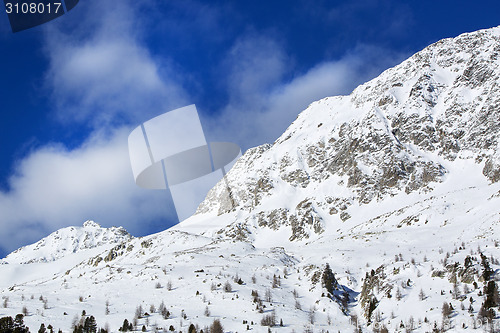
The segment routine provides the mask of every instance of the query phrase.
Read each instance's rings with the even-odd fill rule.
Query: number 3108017
[[[61,4],[60,2],[50,3],[50,2],[46,4],[42,3],[27,3],[6,3],[6,13],[9,14],[13,13],[16,14],[22,13],[23,14],[39,14],[48,13],[46,14],[56,13],[60,10]]]

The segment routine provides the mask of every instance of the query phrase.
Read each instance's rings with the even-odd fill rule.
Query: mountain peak
[[[235,165],[224,180],[211,190],[198,209],[198,213],[215,212],[219,215],[231,212],[246,216],[246,224],[274,228],[282,226],[292,229],[290,240],[308,238],[310,234],[323,232],[326,225],[346,221],[352,216],[351,207],[377,202],[401,194],[429,194],[440,184],[451,184],[450,179],[464,177],[492,184],[500,181],[500,36],[500,27],[465,34],[434,43],[398,65],[385,71],[376,78],[358,87],[348,96],[328,97],[313,103],[301,113],[280,138],[271,146],[263,146],[248,151]],[[233,196],[228,200],[225,188],[229,185]]]
[[[104,228],[94,221],[89,220],[83,223],[83,227],[68,227],[57,230],[46,237],[35,243],[21,248],[13,252],[6,257],[5,261],[11,263],[15,262],[20,263],[45,262],[54,261],[71,254],[92,249],[112,246],[129,240],[133,237],[123,228],[119,227]]]
[[[86,228],[101,228],[101,225],[92,220],[87,220],[87,221],[83,223],[83,227]]]
[[[137,324],[149,331],[162,330],[168,327],[184,331],[188,325],[210,326],[215,318],[221,318],[226,331],[239,332],[251,329],[257,332],[269,331],[265,325],[275,317],[283,320],[284,331],[325,330],[346,332],[387,327],[394,331],[408,330],[431,331],[436,327],[462,327],[467,331],[475,331],[476,316],[488,310],[483,306],[490,297],[482,287],[491,286],[499,272],[500,157],[500,27],[489,31],[480,31],[437,42],[356,89],[348,96],[329,97],[311,104],[273,145],[264,145],[248,150],[227,174],[226,179],[211,190],[195,215],[169,230],[141,238],[133,238],[122,228],[103,228],[93,221],[56,231],[39,242],[16,251],[6,258],[12,264],[0,265],[0,292],[4,305],[3,312],[14,316],[23,305],[30,309],[30,315],[25,317],[27,325],[38,327],[43,323],[70,330],[72,317],[78,319],[84,309],[100,323],[109,323],[110,331],[118,331],[125,318],[132,318],[135,309]],[[445,306],[454,308],[452,315],[443,315]],[[150,305],[148,315],[143,316],[146,305]],[[498,317],[490,322],[498,326]]]

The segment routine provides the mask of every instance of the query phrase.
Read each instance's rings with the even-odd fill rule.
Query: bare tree
[[[224,333],[224,330],[222,325],[219,319],[215,319],[210,327],[209,333]]]
[[[308,318],[310,323],[313,324],[315,323],[316,310],[317,309],[313,306],[312,305],[308,314]]]
[[[267,288],[265,294],[265,301],[270,302],[272,302],[272,296],[270,288]]]
[[[422,288],[419,293],[419,299],[422,300],[420,301],[425,300],[426,296]]]
[[[272,289],[273,288],[277,288],[281,286],[281,279],[275,275],[273,275]]]
[[[459,286],[457,282],[456,281],[453,285],[453,290],[452,295],[454,299],[458,299],[460,296],[460,291]]]
[[[135,313],[135,318],[140,319],[143,317],[143,312],[142,305],[138,305],[140,306],[137,306]]]
[[[398,301],[402,299],[402,294],[400,288],[398,287],[396,291],[396,298]]]
[[[446,319],[452,314],[452,310],[450,306],[447,302],[444,302],[442,306],[442,312],[443,318],[447,318]]]
[[[276,317],[275,312],[273,309],[270,314],[266,315],[265,314],[261,320],[261,325],[263,326],[267,326],[272,327],[276,325]]]
[[[470,289],[468,285],[465,283],[463,288],[463,292],[466,296],[469,292],[470,294]]]
[[[227,282],[224,284],[223,290],[228,293],[231,292],[232,292],[232,287],[229,281],[225,281]]]

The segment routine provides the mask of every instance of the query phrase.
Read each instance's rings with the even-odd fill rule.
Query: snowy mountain
[[[437,42],[345,96],[325,98],[310,105],[274,144],[249,149],[226,176],[231,195],[227,197],[226,182],[221,182],[210,191],[195,215],[165,232],[135,239],[120,228],[105,229],[87,221],[83,228],[65,228],[32,245],[11,253],[0,267],[0,291],[5,307],[0,309],[0,317],[25,312],[25,322],[33,331],[43,323],[69,332],[74,324],[93,315],[99,325],[116,333],[126,319],[147,331],[187,331],[191,323],[205,330],[218,318],[226,331],[283,332],[361,331],[389,332],[476,331],[490,324],[500,328],[498,291],[500,244],[500,26]]]
[[[264,145],[248,152],[228,175],[228,182],[233,191],[232,201],[224,197],[225,182],[215,187],[199,208],[198,213],[213,212],[221,214],[235,208],[245,210],[260,225],[269,219],[272,223],[285,224],[293,229],[291,238],[308,237],[309,229],[320,234],[324,229],[324,221],[333,219],[327,215],[338,216],[337,222],[346,221],[351,215],[351,206],[360,206],[402,193],[426,193],[468,168],[481,169],[483,182],[497,183],[500,179],[500,109],[499,28],[441,41],[430,46],[399,65],[384,72],[377,78],[357,88],[351,95],[323,99],[310,105],[273,145]],[[478,172],[466,172],[467,178]],[[260,209],[271,203],[272,209]]]
[[[121,227],[102,228],[98,223],[89,220],[84,223],[82,227],[69,227],[61,229],[53,233],[34,244],[23,247],[13,252],[6,257],[5,261],[9,263],[28,263],[53,261],[68,255],[68,254],[113,244],[122,243],[129,240],[132,236],[127,231]]]

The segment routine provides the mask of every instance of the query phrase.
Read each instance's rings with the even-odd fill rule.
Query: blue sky
[[[142,190],[135,186],[128,159],[127,136],[139,123],[172,109],[195,103],[200,113],[208,141],[228,141],[238,143],[244,150],[263,143],[274,141],[309,103],[323,97],[349,93],[352,89],[433,42],[467,32],[499,25],[500,2],[492,1],[293,1],[81,0],[78,6],[65,15],[44,25],[14,34],[10,30],[6,14],[0,16],[0,231],[0,257],[21,246],[33,242],[62,227],[81,224],[90,218],[105,226],[122,225],[137,237],[163,230],[177,222],[168,192]]]

